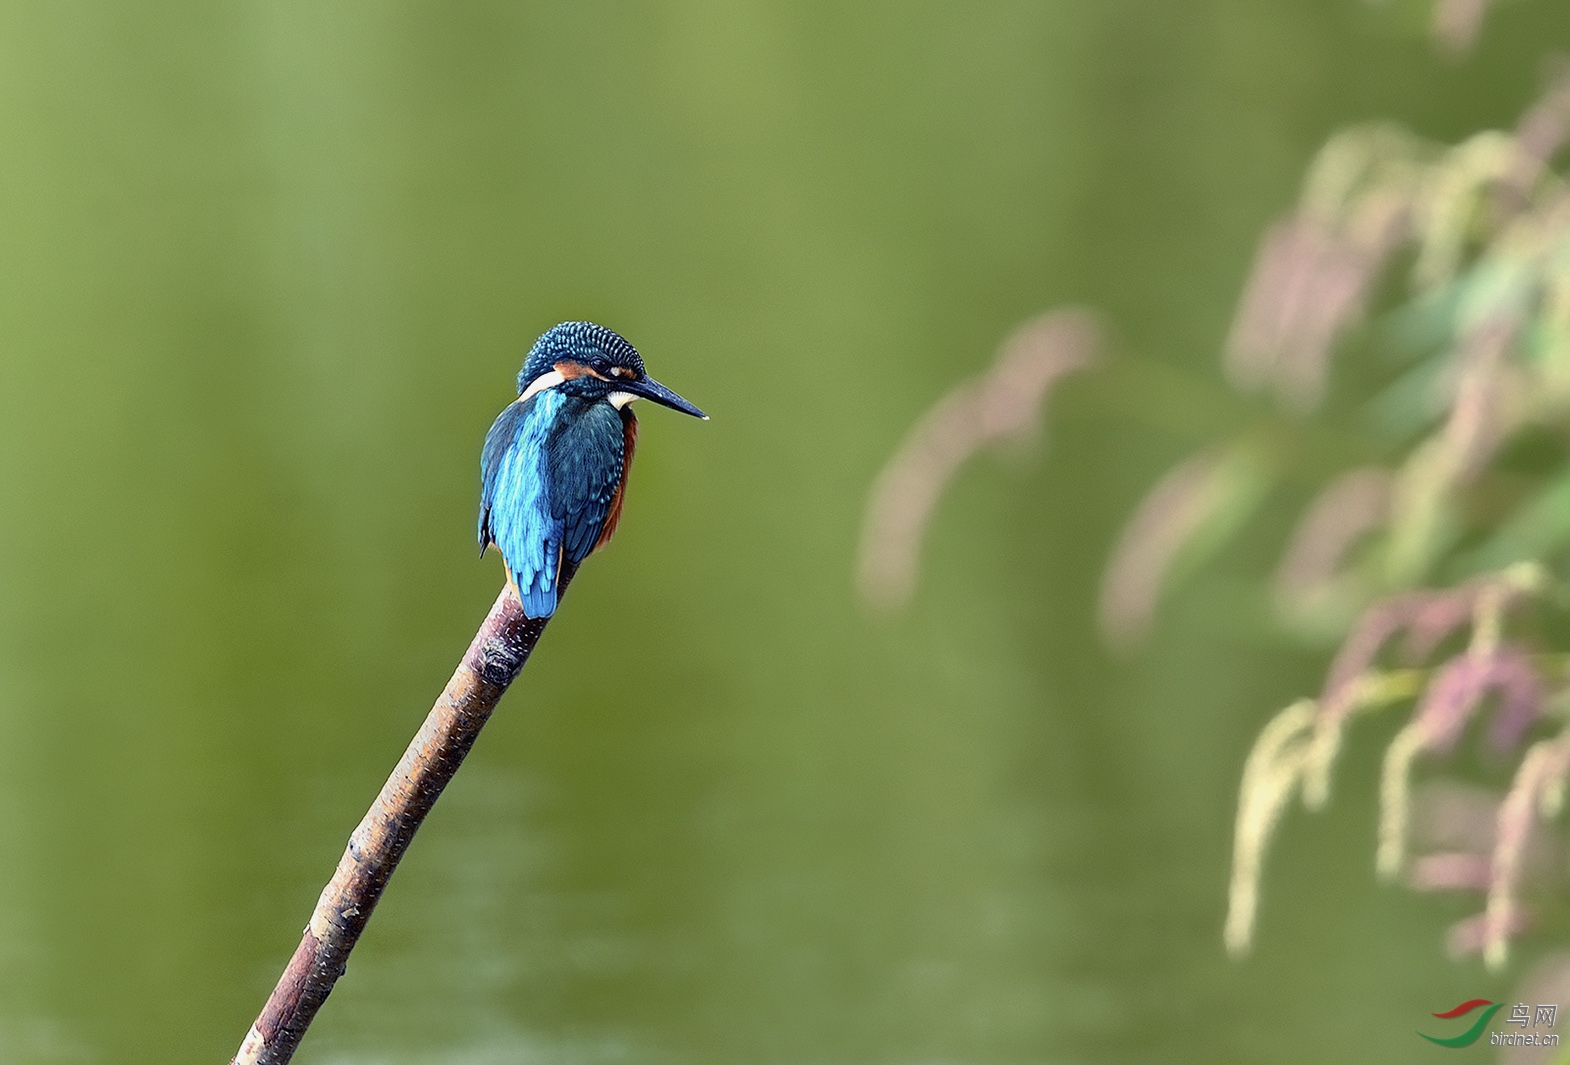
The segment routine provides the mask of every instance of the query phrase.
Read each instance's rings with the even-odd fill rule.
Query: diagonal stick
[[[322,893],[300,944],[230,1065],[286,1065],[333,986],[415,832],[461,764],[504,692],[525,664],[550,618],[527,619],[511,585],[503,589],[439,699],[350,840],[333,876]],[[574,570],[564,564],[558,592],[564,592]]]

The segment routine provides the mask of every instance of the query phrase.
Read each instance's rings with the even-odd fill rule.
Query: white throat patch
[[[620,410],[628,404],[639,397],[632,393],[621,391],[615,391],[610,393],[608,397],[609,401],[616,409]]]

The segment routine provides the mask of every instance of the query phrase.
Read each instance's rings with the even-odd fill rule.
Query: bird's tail
[[[563,560],[560,545],[547,541],[545,547],[546,565],[529,575],[527,585],[523,579],[523,574],[507,565],[509,580],[517,594],[526,616],[533,619],[547,618],[553,615],[558,602],[558,582],[561,572]]]
[[[526,617],[537,619],[553,616],[557,603],[557,590],[553,582],[547,586],[541,586],[543,575],[528,589],[519,588],[519,598]]]

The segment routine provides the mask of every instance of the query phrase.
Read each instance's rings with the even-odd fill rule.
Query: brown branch
[[[414,834],[462,762],[504,692],[523,667],[549,620],[526,618],[511,586],[503,589],[450,681],[350,840],[334,874],[321,896],[301,941],[268,1001],[230,1065],[283,1065],[290,1060],[320,1006],[325,1001]],[[573,572],[564,567],[559,586],[564,592]]]

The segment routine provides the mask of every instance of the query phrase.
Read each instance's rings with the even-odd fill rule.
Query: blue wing
[[[624,428],[621,413],[606,402],[595,402],[565,424],[548,452],[553,516],[562,522],[564,554],[576,567],[596,548],[625,471]]]
[[[504,409],[496,419],[486,435],[481,458],[481,499],[477,530],[480,551],[482,555],[487,547],[496,540],[492,525],[492,515],[495,508],[497,482],[508,451],[515,447],[527,410],[532,406],[532,398],[530,403],[514,402]]]
[[[592,403],[548,390],[504,410],[488,432],[481,460],[482,488],[478,533],[482,550],[491,542],[499,548],[528,617],[547,617],[554,613],[563,559],[576,566],[592,551],[602,529],[622,474],[622,429],[618,412],[606,402]]]

